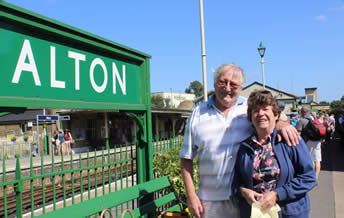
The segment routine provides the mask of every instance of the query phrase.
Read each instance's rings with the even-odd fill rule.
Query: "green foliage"
[[[171,99],[169,98],[164,98],[160,95],[153,95],[155,96],[151,96],[151,104],[155,106],[155,107],[160,109],[165,108],[173,108],[173,105],[171,103]]]
[[[164,108],[164,101],[163,97],[159,95],[154,95],[156,96],[151,96],[151,104],[155,105],[157,108]]]
[[[182,178],[181,173],[180,166],[179,149],[175,149],[170,151],[158,154],[154,156],[153,161],[153,165],[154,171],[158,177],[164,176],[168,176],[171,182],[172,182],[176,192],[183,201],[186,202],[186,192]],[[193,175],[196,189],[196,193],[198,190],[198,173],[197,162],[196,157],[193,162],[194,164],[194,171]]]
[[[337,100],[335,100],[331,102],[330,106],[331,110],[335,110],[340,108],[341,104],[341,101]]]
[[[173,108],[173,105],[171,103],[171,99],[167,98],[165,99],[164,100],[165,104],[165,108],[169,108],[169,109]]]
[[[318,103],[321,105],[328,105],[330,104],[326,101],[322,101]]]
[[[188,88],[185,89],[185,93],[190,93],[195,94],[196,97],[199,97],[203,95],[203,86],[199,81],[195,80],[196,81],[191,82]]]

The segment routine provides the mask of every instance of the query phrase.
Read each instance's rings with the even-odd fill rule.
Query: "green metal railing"
[[[2,160],[2,169],[0,172],[0,217],[7,217],[11,216],[22,217],[34,217],[42,214],[49,213],[60,208],[79,203],[104,195],[110,192],[114,192],[137,184],[137,164],[136,151],[137,145],[122,145],[114,148],[68,156],[50,156],[32,157],[25,159],[21,159],[17,158],[15,162],[7,160]],[[153,143],[152,149],[154,154],[165,152],[176,148],[182,144],[182,136],[167,139],[163,139]],[[127,204],[121,206],[113,209],[117,215],[125,208],[135,208],[138,202],[127,202]]]
[[[182,136],[178,136],[176,137],[161,139],[160,139],[155,142],[153,142],[153,155],[154,155],[165,152],[169,151],[174,150],[180,147],[183,141],[183,137]]]

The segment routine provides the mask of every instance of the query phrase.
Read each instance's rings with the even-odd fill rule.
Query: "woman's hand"
[[[194,197],[189,197],[187,200],[187,204],[190,211],[192,215],[198,218],[201,218],[201,214],[203,213],[203,208],[201,203],[197,195],[192,196]]]
[[[255,199],[263,197],[263,194],[258,193],[250,189],[246,188],[241,188],[241,194],[245,199],[248,203],[249,205],[253,205],[251,204],[257,202],[257,200]]]
[[[261,209],[264,211],[268,210],[273,206],[275,205],[278,199],[278,197],[277,192],[273,191],[267,193],[265,193],[261,199],[259,201],[261,204]]]

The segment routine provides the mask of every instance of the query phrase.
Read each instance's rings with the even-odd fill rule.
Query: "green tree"
[[[199,97],[203,95],[203,86],[199,81],[195,80],[196,81],[191,82],[188,88],[185,89],[185,93],[195,94],[196,97]]]
[[[340,101],[343,106],[344,103],[344,96],[342,96]]]
[[[163,97],[159,95],[153,95],[155,96],[151,96],[151,104],[158,108],[164,108],[165,106]]]
[[[329,105],[329,103],[325,101],[322,101],[318,103],[321,105]]]
[[[155,106],[155,107],[160,109],[165,108],[174,108],[172,104],[171,103],[171,99],[169,98],[164,98],[160,95],[153,95],[155,96],[151,96],[151,104]]]
[[[336,100],[335,100],[331,102],[330,105],[331,110],[339,109],[342,103],[340,102],[342,101]]]
[[[169,98],[165,98],[164,101],[165,105],[164,103],[165,107],[166,108],[173,108],[173,105],[171,103],[171,99]]]

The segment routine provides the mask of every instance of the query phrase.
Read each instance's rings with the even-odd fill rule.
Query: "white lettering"
[[[123,94],[126,95],[126,76],[125,65],[122,65],[122,78],[124,79],[121,79],[116,65],[115,63],[112,63],[113,79],[113,93],[116,94],[116,77],[117,79]]]
[[[32,73],[34,80],[36,86],[41,86],[41,84],[36,66],[31,47],[29,40],[25,39],[23,45],[18,61],[16,67],[12,80],[12,83],[18,83],[21,75],[22,71],[27,71]],[[25,63],[26,57],[28,57],[28,59],[29,63]]]
[[[90,79],[93,89],[99,93],[103,92],[105,89],[107,85],[108,76],[106,67],[103,61],[99,58],[95,58],[92,62],[90,68]],[[104,74],[104,81],[102,85],[100,86],[97,85],[94,80],[94,68],[97,66],[95,65],[100,65],[102,67]]]
[[[65,88],[65,82],[63,81],[57,81],[56,78],[56,58],[55,48],[54,46],[50,46],[50,79],[51,77],[50,83],[51,87],[60,88]]]
[[[80,69],[79,60],[84,61],[86,60],[86,56],[82,54],[71,51],[68,51],[68,57],[71,58],[75,59],[75,88],[76,90],[80,90]]]

